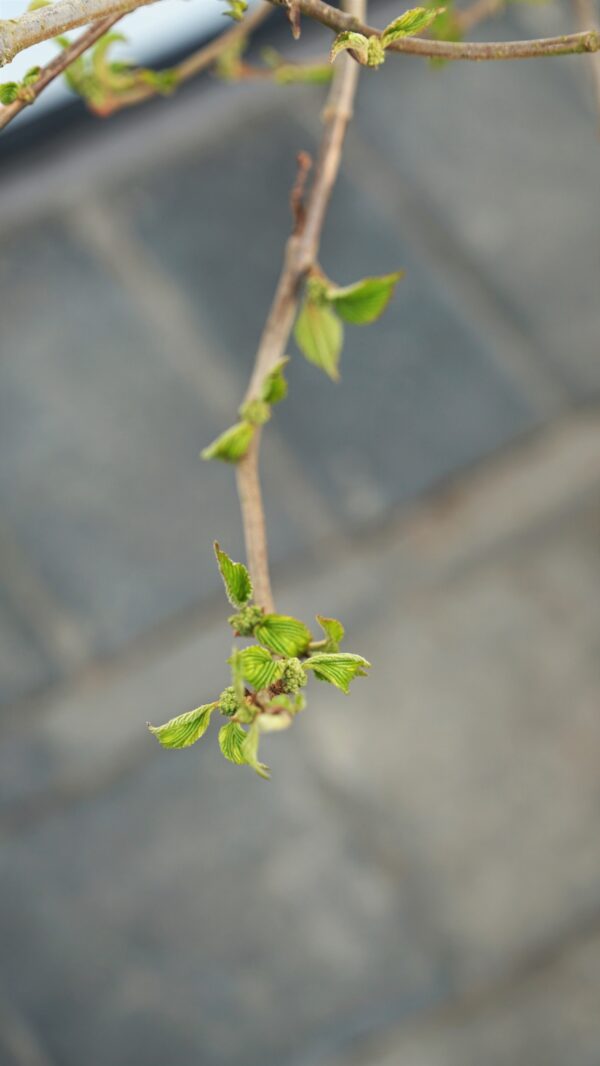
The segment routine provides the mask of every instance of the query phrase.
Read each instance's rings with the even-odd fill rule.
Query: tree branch
[[[314,179],[302,227],[288,239],[281,274],[259,345],[251,378],[245,397],[245,402],[258,398],[265,378],[284,356],[297,308],[299,286],[304,276],[317,260],[321,233],[332,190],[339,170],[345,133],[352,114],[354,97],[360,68],[348,55],[340,57],[323,116],[324,127]],[[258,427],[247,453],[236,467],[237,484],[241,507],[248,563],[254,586],[256,601],[268,611],[274,608],[269,574],[267,541],[259,471],[259,459],[261,427]],[[351,0],[352,7],[358,15],[364,12],[364,0]]]
[[[148,4],[156,0],[57,0],[56,4],[29,12],[14,20],[0,20],[0,66],[6,64],[18,53],[34,44],[76,27]],[[551,38],[524,41],[479,43],[438,41],[409,37],[394,42],[388,50],[427,57],[451,60],[489,60],[514,59],[596,52],[600,50],[600,32],[592,28],[578,33]],[[359,17],[345,13],[322,0],[296,0],[296,10],[336,31],[353,30],[368,36],[379,35],[379,30],[364,23]],[[271,4],[289,10],[289,0],[268,0]]]
[[[113,16],[121,16],[133,9],[155,1],[153,0],[58,0],[56,4],[46,6],[27,12],[17,19],[0,19],[0,67],[9,62],[20,52],[34,44],[54,37],[72,29]]]
[[[453,42],[432,40],[415,37],[408,37],[395,41],[385,50],[433,58],[452,60],[469,60],[473,61],[528,58],[585,53],[600,51],[600,32],[591,29],[586,31],[552,38],[507,42]],[[322,0],[297,0],[302,14],[338,32],[350,30],[368,36],[380,36],[380,30],[366,24],[359,18],[341,11]],[[288,0],[268,0],[275,5],[286,8]]]
[[[123,16],[119,14],[96,22],[82,35],[45,67],[41,69],[38,80],[28,87],[27,98],[16,99],[13,103],[0,108],[0,130],[4,129],[16,116],[23,109],[33,103],[47,86],[65,71],[67,67],[79,57],[112,27]]]

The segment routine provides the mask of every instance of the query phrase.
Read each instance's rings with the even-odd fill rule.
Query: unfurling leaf
[[[269,768],[258,760],[258,749],[260,734],[256,721],[250,727],[241,745],[241,749],[246,763],[250,766],[262,777],[268,780],[270,776],[270,772]]]
[[[280,678],[283,666],[283,662],[274,660],[270,652],[265,648],[256,645],[244,649],[238,653],[237,660],[241,665],[242,677],[257,690],[267,688]]]
[[[163,725],[156,727],[148,724],[148,728],[157,738],[163,747],[171,749],[178,749],[185,748],[193,744],[202,737],[208,727],[212,713],[217,706],[216,702],[203,706],[174,718]]]
[[[328,307],[314,302],[307,295],[296,322],[294,334],[298,346],[308,361],[319,367],[334,380],[339,378],[338,367],[343,338],[343,326],[336,314]]]
[[[366,670],[372,665],[361,656],[348,653],[317,653],[306,660],[304,665],[305,669],[312,669],[315,675],[319,680],[326,681],[334,685],[346,694],[349,692],[349,685],[355,676],[366,676]]]
[[[246,402],[239,408],[240,417],[246,422],[250,423],[254,426],[265,424],[270,418],[271,414],[270,405],[261,399],[254,399]]]
[[[389,24],[381,34],[381,41],[385,49],[396,40],[418,34],[429,27],[434,21],[445,9],[444,7],[434,8],[416,7],[409,10]]]
[[[368,38],[362,34],[351,31],[344,31],[336,36],[333,42],[330,52],[330,60],[332,63],[340,52],[347,50],[352,51],[359,63],[367,66],[369,55],[368,47],[369,43]]]
[[[221,727],[219,731],[218,738],[221,751],[224,757],[229,761],[238,765],[242,765],[247,762],[242,750],[242,746],[246,738],[246,731],[236,722],[232,721]]]
[[[201,456],[204,460],[217,458],[229,462],[238,462],[246,453],[254,435],[256,426],[248,422],[242,421],[234,425],[227,430],[201,452]]]
[[[254,635],[260,642],[272,651],[280,655],[290,657],[301,655],[305,653],[311,638],[311,633],[303,623],[293,617],[275,614],[267,614],[256,627]]]
[[[219,544],[215,541],[214,549],[221,575],[223,579],[228,599],[233,606],[239,609],[245,606],[252,597],[253,589],[249,573],[244,564],[235,562],[220,548]]]
[[[316,619],[326,635],[326,645],[323,649],[324,652],[337,652],[345,634],[345,630],[343,624],[337,620],[319,615],[317,615]]]
[[[17,99],[19,90],[19,84],[15,82],[9,82],[0,84],[0,103],[3,105],[8,105],[12,103]]]
[[[261,391],[261,399],[265,404],[273,405],[283,400],[287,395],[288,389],[288,385],[283,372],[286,365],[289,361],[289,357],[285,357],[279,361],[270,373],[268,373],[263,381]]]
[[[242,21],[245,13],[248,7],[246,0],[226,0],[228,6],[226,11],[222,13],[236,21]]]
[[[21,84],[25,87],[29,87],[35,84],[39,79],[41,72],[41,66],[34,66],[28,70],[23,79]]]
[[[327,298],[335,308],[339,315],[349,323],[358,325],[371,323],[380,317],[387,306],[394,292],[397,283],[403,276],[403,270],[394,273],[378,277],[368,277],[346,287],[337,288],[332,286],[327,292]]]

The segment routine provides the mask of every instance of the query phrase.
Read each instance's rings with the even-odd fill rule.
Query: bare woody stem
[[[360,67],[348,55],[339,58],[323,117],[324,126],[314,178],[301,228],[288,239],[280,277],[259,345],[251,378],[245,397],[245,402],[258,398],[263,380],[284,356],[296,313],[300,283],[317,260],[321,234],[332,190],[339,170],[345,133],[351,116]],[[267,540],[259,472],[261,430],[258,426],[248,452],[235,468],[241,508],[248,564],[254,585],[256,601],[268,611],[274,610],[269,572]],[[358,14],[364,13],[364,0],[350,0],[349,6]]]
[[[59,0],[55,4],[46,6],[27,12],[17,19],[0,19],[0,67],[9,62],[20,52],[32,45],[64,33],[69,30],[110,17],[122,15],[133,9],[153,2],[153,0]]]
[[[530,58],[585,53],[600,51],[600,32],[591,29],[582,32],[550,38],[508,42],[459,42],[439,41],[413,37],[408,37],[395,41],[385,50],[433,58],[452,60],[469,60],[474,61]],[[302,14],[338,32],[349,31],[359,32],[366,36],[380,36],[380,31],[356,17],[339,10],[322,0],[297,0]],[[280,7],[287,7],[287,0],[269,0]]]
[[[33,103],[45,88],[65,71],[68,66],[78,58],[112,27],[123,16],[119,14],[102,20],[96,23],[68,47],[61,52],[52,62],[42,69],[36,82],[28,87],[27,96],[16,100],[13,103],[0,108],[0,130],[5,128],[16,116],[23,109]]]
[[[18,53],[34,44],[74,28],[154,2],[154,0],[57,0],[56,4],[25,13],[18,19],[0,19],[0,66],[6,64]],[[600,32],[591,28],[582,32],[551,38],[523,41],[482,43],[437,41],[408,37],[392,43],[389,50],[416,55],[452,60],[493,60],[526,58],[600,51]],[[339,10],[322,0],[296,0],[294,9],[336,31],[353,30],[368,36],[378,35],[380,31],[366,24],[358,17]],[[289,10],[289,0],[268,0],[272,4]]]

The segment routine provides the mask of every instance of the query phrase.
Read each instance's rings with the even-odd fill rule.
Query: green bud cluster
[[[239,708],[239,705],[235,690],[233,686],[229,686],[224,689],[219,698],[219,709],[222,714],[229,717],[235,715]]]
[[[246,605],[237,613],[229,617],[228,621],[236,633],[243,637],[252,636],[256,627],[263,617],[263,611],[261,607],[254,605]]]
[[[284,662],[281,676],[282,692],[293,694],[307,684],[307,677],[304,669],[299,659],[295,657],[291,657]]]

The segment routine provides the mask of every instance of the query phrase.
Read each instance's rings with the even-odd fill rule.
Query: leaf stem
[[[284,356],[297,308],[300,282],[317,260],[321,234],[331,194],[340,166],[342,149],[347,126],[352,116],[353,104],[360,67],[348,56],[342,56],[336,69],[323,116],[324,127],[315,174],[301,228],[290,236],[286,246],[282,270],[259,345],[253,370],[244,402],[258,398],[264,380]],[[248,564],[254,585],[256,602],[270,612],[274,609],[268,562],[268,549],[259,472],[261,430],[259,426],[247,453],[236,465],[237,484],[241,507]],[[349,18],[365,16],[366,0],[348,0]]]

